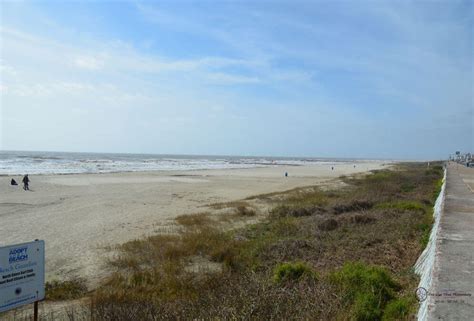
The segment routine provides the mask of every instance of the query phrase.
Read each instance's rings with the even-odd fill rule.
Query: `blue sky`
[[[2,1],[0,30],[1,110],[0,148],[6,150],[38,150],[186,154],[255,155],[419,159],[444,158],[455,150],[474,151],[473,1],[181,1],[133,2],[89,1],[80,2],[38,1]]]

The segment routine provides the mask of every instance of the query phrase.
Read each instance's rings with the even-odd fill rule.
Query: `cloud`
[[[103,61],[95,57],[89,56],[79,56],[74,59],[74,63],[77,67],[89,70],[98,70],[102,68],[103,66]]]
[[[169,75],[175,75],[179,80],[184,74],[205,80],[219,81],[223,84],[248,83],[256,83],[258,78],[242,76],[225,72],[225,68],[257,66],[258,62],[222,57],[199,57],[195,59],[174,59],[142,54],[129,44],[122,43],[96,44],[95,48],[89,44],[79,45],[63,44],[50,39],[46,39],[13,29],[1,28],[0,34],[6,44],[2,58],[1,69],[4,83],[12,88],[9,94],[23,96],[52,95],[61,91],[70,93],[98,87],[96,77],[105,78],[112,83],[132,81],[132,87],[139,87],[143,85],[143,81],[133,75],[148,74],[163,77],[172,82]],[[21,59],[25,52],[29,52],[30,60]],[[129,90],[130,86],[117,84],[116,86]],[[63,64],[65,56],[70,58],[70,63]],[[35,70],[31,68],[29,64],[37,66]],[[95,71],[94,75],[88,75],[89,71]],[[18,75],[21,71],[21,79],[16,79]],[[87,74],[77,73],[78,70]],[[83,79],[78,82],[76,78]],[[115,75],[119,72],[120,76]]]
[[[37,59],[62,61],[65,59],[58,60],[54,58],[67,56],[71,57],[71,65],[79,69],[89,71],[117,71],[145,73],[181,72],[202,71],[214,71],[236,66],[247,68],[259,66],[260,62],[251,60],[212,56],[198,57],[194,59],[179,59],[139,53],[130,43],[112,41],[104,43],[67,44],[33,35],[15,29],[2,27],[0,31],[1,38],[13,48],[6,48],[4,59],[13,59],[13,51],[20,52],[29,49],[41,56]],[[12,73],[14,69],[12,66],[2,63],[2,72]]]
[[[214,83],[221,85],[240,84],[253,84],[261,82],[260,78],[254,77],[249,77],[245,76],[237,75],[222,73],[208,73],[207,75],[207,79]]]
[[[0,61],[0,73],[3,75],[16,76],[17,74],[16,70],[11,66],[4,64]]]
[[[114,15],[110,14],[107,7],[88,5],[81,7],[98,24],[77,36],[82,17],[64,7],[64,17],[57,17],[49,6],[38,6],[40,18],[29,17],[16,23],[10,16],[1,26],[2,51],[0,64],[3,122],[10,132],[18,132],[15,126],[29,126],[40,134],[34,139],[38,146],[63,131],[81,143],[84,150],[97,136],[106,135],[113,146],[124,151],[140,146],[150,152],[195,152],[317,154],[355,156],[381,153],[402,155],[404,142],[419,154],[437,155],[439,136],[433,133],[443,119],[457,132],[446,132],[443,142],[461,140],[466,144],[472,134],[472,124],[464,110],[472,110],[472,30],[468,10],[460,10],[457,4],[367,2],[363,1],[354,6],[351,2],[291,5],[287,3],[234,3],[189,5],[181,3],[133,4],[114,3]],[[27,137],[3,136],[9,148],[26,148],[32,144]],[[67,124],[48,134],[42,135],[51,123]],[[67,135],[60,135],[56,149],[67,146]],[[88,138],[81,139],[82,127],[88,128]],[[116,26],[124,21],[130,21],[125,30]],[[27,125],[18,123],[15,119],[24,119]],[[462,113],[463,117],[453,118],[449,116]],[[94,147],[100,151],[100,141]]]

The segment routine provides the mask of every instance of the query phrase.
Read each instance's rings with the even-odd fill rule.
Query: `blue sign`
[[[27,304],[44,299],[45,293],[44,285],[45,275],[44,263],[45,261],[45,246],[44,241],[34,241],[34,242],[12,245],[10,246],[0,247],[0,312],[2,312]]]

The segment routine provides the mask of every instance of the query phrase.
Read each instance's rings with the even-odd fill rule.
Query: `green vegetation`
[[[401,288],[387,270],[381,267],[371,266],[361,263],[346,263],[343,268],[331,274],[330,277],[331,281],[339,287],[339,291],[344,294],[343,301],[349,308],[351,318],[358,321],[373,320],[380,320],[384,312],[384,308],[389,302],[395,298],[395,292]]]
[[[297,262],[295,263],[286,263],[278,264],[275,268],[273,272],[273,278],[274,282],[279,283],[289,281],[297,281],[301,278],[306,276],[307,277],[316,277],[316,275],[308,265],[302,262]]]
[[[401,211],[420,211],[424,213],[428,210],[427,206],[415,201],[397,201],[395,202],[386,202],[380,203],[376,205],[376,208],[381,209],[395,209]]]
[[[436,183],[432,196],[432,199],[433,205],[438,196],[441,191],[441,189],[443,184],[443,180],[441,177]]]
[[[229,217],[239,221],[261,219],[258,223],[237,228],[221,217],[208,213],[181,216],[176,220],[180,227],[174,235],[159,235],[126,243],[120,247],[118,255],[109,262],[115,271],[103,285],[91,295],[91,315],[97,320],[220,319],[251,319],[394,320],[410,320],[416,309],[416,301],[413,294],[418,282],[412,271],[412,266],[422,250],[431,229],[433,197],[439,193],[442,168],[436,164],[429,169],[423,164],[399,164],[392,170],[375,171],[368,175],[342,178],[348,187],[336,190],[324,191],[315,186],[257,196],[243,201],[212,205],[217,209],[233,209]],[[271,209],[265,219],[252,202],[259,202]]]
[[[410,320],[410,314],[414,312],[414,308],[416,303],[415,298],[407,296],[390,301],[386,306],[384,310],[384,313],[381,321]]]

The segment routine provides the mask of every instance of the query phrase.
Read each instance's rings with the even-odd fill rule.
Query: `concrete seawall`
[[[430,290],[432,286],[433,280],[434,264],[436,255],[438,239],[439,226],[444,207],[446,180],[447,171],[445,168],[442,187],[433,208],[433,215],[434,223],[429,237],[429,241],[426,247],[418,259],[415,265],[415,271],[420,277],[419,287],[422,292],[416,295],[426,295],[425,290]],[[417,316],[417,321],[425,321],[427,318],[428,309],[431,299],[428,295],[426,300],[421,300]]]

